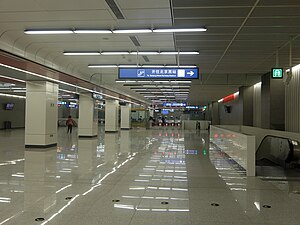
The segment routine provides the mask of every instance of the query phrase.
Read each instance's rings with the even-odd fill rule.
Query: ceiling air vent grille
[[[146,56],[142,56],[145,61],[146,62],[150,62],[149,58]]]
[[[129,37],[135,46],[140,47],[141,46],[137,38],[138,37],[133,36],[129,36]]]
[[[113,0],[105,0],[108,5],[118,20],[119,19],[125,19],[125,18],[120,9],[117,5],[115,1]]]

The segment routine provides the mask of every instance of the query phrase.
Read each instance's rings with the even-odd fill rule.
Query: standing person
[[[166,122],[164,117],[162,117],[161,121],[162,119],[162,126],[165,126],[165,122]]]
[[[70,133],[71,135],[72,132],[72,127],[77,124],[76,123],[72,118],[73,117],[69,116],[66,122],[67,128],[68,126],[67,133],[71,132]]]

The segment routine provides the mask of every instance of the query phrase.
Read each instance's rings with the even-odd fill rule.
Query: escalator
[[[299,167],[300,163],[300,142],[286,138],[279,137],[267,135],[262,141],[256,152],[256,165],[261,166],[265,166],[278,165],[285,168]]]

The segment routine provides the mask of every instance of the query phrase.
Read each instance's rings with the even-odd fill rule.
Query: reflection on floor
[[[100,126],[98,138],[88,139],[77,139],[75,131],[72,135],[66,134],[65,128],[59,128],[59,136],[58,147],[45,150],[29,149],[24,149],[24,130],[0,131],[0,224],[89,224],[109,224],[114,225],[167,224],[242,225],[252,224],[257,225],[267,224],[271,225],[298,225],[300,220],[299,207],[300,195],[296,192],[300,190],[299,180],[283,181],[263,180],[258,177],[247,178],[243,169],[210,143],[207,132],[182,131],[178,128],[163,128],[150,130],[136,129],[115,133],[105,133]]]

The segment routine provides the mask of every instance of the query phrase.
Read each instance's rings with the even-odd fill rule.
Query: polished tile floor
[[[115,134],[107,133],[100,126],[98,139],[78,139],[75,132],[71,135],[66,134],[66,128],[59,128],[58,147],[45,150],[24,149],[24,130],[0,131],[0,224],[40,224],[75,225],[79,224],[92,225],[96,224],[123,225],[178,225],[251,225],[300,225],[300,195],[295,192],[300,190],[300,182],[296,179],[275,181],[268,178],[262,179],[258,177],[247,178],[244,171],[217,148],[209,143],[208,132],[183,131],[175,128],[165,128],[148,130],[140,129],[119,132]]]

